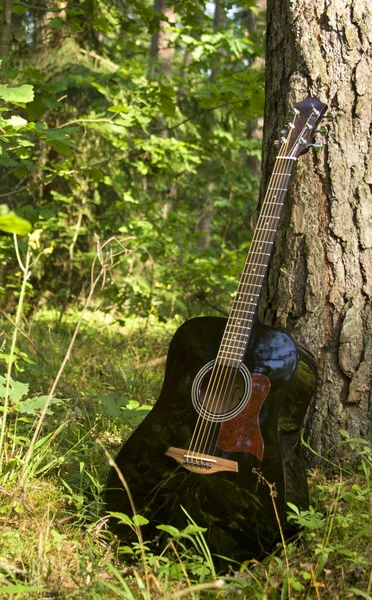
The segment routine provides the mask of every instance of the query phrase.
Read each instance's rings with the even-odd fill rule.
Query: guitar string
[[[225,330],[224,338],[221,343],[217,359],[223,354],[222,362],[241,362],[243,360],[227,356],[232,353],[226,348],[237,348],[237,345],[242,346],[237,352],[237,356],[244,356],[244,350],[253,326],[253,318],[248,318],[247,312],[244,308],[244,298],[252,287],[261,289],[262,285],[255,282],[263,275],[262,268],[265,272],[268,262],[263,259],[268,244],[272,245],[272,239],[276,236],[266,235],[267,230],[273,228],[272,219],[280,215],[282,206],[281,200],[285,195],[282,188],[284,177],[288,176],[285,164],[277,163],[277,157],[255,230],[238,289],[236,300],[233,304]],[[215,411],[211,406],[210,412],[226,413],[229,403],[233,400],[234,384],[237,376],[240,371],[239,367],[225,366],[221,371],[222,375],[217,382],[216,387],[219,388],[217,393],[211,395],[215,405]],[[208,453],[210,454],[214,436],[210,434],[214,424],[210,422],[204,428],[204,447],[200,446],[199,451],[205,452],[209,441]],[[286,143],[282,144],[281,150],[278,154],[279,158],[286,153],[290,138],[289,134]],[[252,307],[258,303],[253,298]],[[255,262],[254,254],[259,254]],[[271,227],[265,226],[268,220]],[[248,330],[244,334],[244,329]]]
[[[225,386],[221,385],[221,379],[226,382],[226,378],[228,366],[218,362],[221,347],[223,347],[223,340],[222,340],[210,378],[204,395],[202,407],[209,413],[213,413],[212,407],[221,403],[220,397]],[[206,448],[207,443],[210,432],[214,424],[212,420],[204,419],[198,431],[198,435],[195,441],[194,452],[203,452],[202,444]],[[252,275],[246,272],[247,263],[249,263],[249,258],[251,254],[251,249],[254,244],[265,240],[255,239],[255,235],[258,239],[262,234],[260,230],[257,237],[256,234],[256,228],[252,241],[250,251],[248,254],[246,264],[243,271],[243,275],[238,288],[244,287],[248,282],[243,280]],[[268,193],[275,184],[271,185],[281,177],[282,173],[275,175],[271,174],[268,189],[260,215],[259,221],[262,216],[266,218],[265,210],[270,211],[270,205],[265,202]],[[232,311],[231,312],[224,333],[223,338],[229,334],[227,328],[232,326],[240,336],[239,327],[233,322],[236,320],[231,317]],[[284,155],[288,144],[288,140],[280,148],[278,156]],[[191,448],[194,442],[193,436],[190,443],[189,452],[192,456]],[[227,386],[231,381],[231,373],[227,378]],[[216,394],[214,388],[220,389],[220,395]],[[229,361],[223,359],[222,362],[225,363]],[[235,369],[234,380],[237,373]],[[283,167],[279,166],[279,172]],[[199,418],[196,426],[198,426]],[[286,165],[283,165],[284,170]]]
[[[274,187],[278,185],[275,180],[275,177],[271,177],[267,195],[264,201],[269,208],[267,212],[263,206],[259,219],[259,223],[257,225],[258,230],[263,230],[274,229],[269,232],[275,234],[267,236],[272,239],[270,240],[266,239],[260,247],[261,253],[263,245],[265,250],[269,250],[266,246],[267,242],[273,245],[276,233],[276,226],[266,227],[271,223],[274,218],[279,220],[283,205],[284,203],[279,200],[284,200],[287,189],[286,187],[282,188],[278,186],[278,188]],[[253,325],[254,319],[248,319],[244,316],[240,316],[239,313],[246,314],[246,310],[244,307],[245,302],[244,301],[232,307],[231,315],[236,318],[234,313],[237,313],[239,321],[248,321],[251,325],[244,327],[249,330],[245,335],[241,330],[240,337],[243,341],[240,338],[240,343],[242,347],[240,350],[240,365],[242,363]],[[307,143],[305,131],[308,130],[312,130],[318,119],[321,113],[314,108],[305,122],[295,142],[292,146],[292,149],[290,155],[282,158],[287,158],[297,160],[294,156],[296,147],[302,143],[301,138],[305,144]],[[246,266],[243,273],[242,282],[261,289],[262,285],[262,281],[261,284],[249,282],[250,276],[253,280],[257,279],[256,275],[265,275],[261,273],[253,273],[254,269],[248,272],[248,282],[247,277],[246,268],[252,267],[255,263],[248,259],[251,257],[248,254]],[[278,170],[275,163],[274,174],[280,175],[276,179],[283,186],[289,185],[289,178],[287,183],[281,183],[284,182],[284,177],[290,177],[293,171],[286,172],[284,168]],[[261,265],[265,270],[270,259],[271,251],[263,254],[267,256]],[[235,369],[233,380],[233,384],[239,369]],[[270,205],[273,205],[275,214],[269,214],[271,211]],[[233,333],[234,344],[237,338],[239,343],[239,338]],[[225,410],[219,411],[222,413],[226,413],[226,403],[230,400],[225,401]],[[277,191],[278,193],[272,196],[271,191]],[[265,224],[266,226],[261,228],[259,224]],[[221,392],[223,395],[223,390],[226,389],[226,385],[225,388],[221,388]],[[277,201],[274,203],[270,202],[273,199]],[[213,454],[215,449],[216,443],[214,444]],[[288,144],[290,136],[288,136],[287,140]],[[274,185],[272,186],[271,184],[273,179]],[[223,342],[220,347],[224,347]],[[225,349],[224,354],[228,353]],[[212,445],[213,437],[210,442]],[[257,307],[258,300],[257,299],[256,306]],[[231,336],[231,332],[227,332]],[[239,351],[235,354],[239,355]],[[212,454],[212,450],[208,452]],[[294,128],[293,123],[291,128]],[[224,402],[222,399],[222,406]],[[299,114],[298,110],[296,114]],[[259,240],[260,243],[263,240]],[[245,343],[243,342],[245,337]],[[237,363],[239,361],[235,359]],[[229,381],[229,386],[231,386]],[[258,271],[260,271],[259,267]]]
[[[239,289],[247,289],[250,285],[261,290],[262,284],[254,283],[250,279],[256,281],[258,277],[263,277],[264,273],[261,272],[261,267],[265,271],[268,264],[271,252],[266,252],[261,249],[268,250],[267,244],[273,245],[277,228],[273,220],[279,220],[283,204],[281,200],[285,198],[287,188],[280,188],[281,184],[286,186],[289,181],[284,182],[284,178],[290,178],[292,171],[286,172],[286,163],[277,167],[277,160],[284,157],[294,125],[293,125],[286,140],[282,145],[274,166],[274,170],[270,178],[268,188],[259,217],[238,289],[238,302],[234,302],[223,337],[216,361],[220,358],[221,353],[231,353],[225,348],[234,346],[225,342],[234,342],[235,346],[237,341],[242,347],[239,353],[244,356],[245,347],[252,329],[254,319],[246,319],[247,312],[243,305],[248,303],[240,298],[249,294]],[[227,364],[218,365],[220,373],[214,378],[213,368],[204,397],[202,407],[211,414],[224,414],[231,399],[232,392],[231,377],[235,381],[239,368],[230,367],[228,363],[234,361],[238,363],[238,359],[222,357],[222,362]],[[203,419],[205,426],[201,440],[196,440],[195,448],[199,447],[199,451],[203,451],[201,443],[206,436],[206,439],[203,444],[205,450],[210,435],[210,431],[214,424],[213,421]],[[258,258],[262,262],[255,264],[253,254],[257,254],[255,250],[255,245],[260,244],[261,255],[269,258]],[[215,395],[210,387],[211,380],[219,390],[219,394]],[[303,131],[302,130],[292,148],[292,153]],[[223,392],[230,388],[230,394],[228,398]],[[250,323],[250,326],[241,326],[241,321]],[[220,406],[220,410],[212,410],[213,405]],[[265,232],[270,231],[266,239],[261,232]],[[243,327],[249,331],[245,334],[243,332]],[[257,306],[257,302],[249,303]],[[207,397],[210,393],[211,401]],[[215,436],[212,435],[211,444]],[[208,401],[205,406],[205,397]],[[280,214],[269,214],[271,212]],[[193,438],[190,444],[191,449]]]
[[[267,192],[264,201],[268,210],[263,206],[260,214],[255,232],[258,230],[264,231],[273,228],[268,237],[272,239],[265,239],[262,245],[262,239],[256,240],[261,244],[260,248],[261,252],[263,247],[270,252],[264,252],[265,256],[263,263],[258,270],[259,272],[263,266],[263,273],[252,273],[256,269],[249,270],[252,266],[251,253],[248,253],[246,264],[243,272],[243,276],[241,281],[244,289],[244,284],[249,287],[253,285],[256,288],[262,289],[262,283],[253,283],[252,280],[257,282],[257,275],[263,277],[270,259],[271,250],[265,246],[269,243],[273,246],[276,234],[277,227],[271,225],[271,227],[260,227],[260,225],[270,225],[274,218],[279,221],[284,202],[280,202],[285,198],[293,168],[287,173],[284,162],[283,168],[277,169],[277,160],[274,166],[274,170],[270,179]],[[240,338],[240,344],[242,347],[240,351],[241,359],[242,364],[245,352],[253,326],[254,319],[249,319],[245,318],[246,310],[244,307],[245,301],[243,300],[235,306],[235,302],[230,315],[236,318],[234,313],[238,313],[238,324],[242,321],[248,321],[250,324],[244,328],[249,329],[245,335],[241,329]],[[305,144],[306,140],[305,130],[312,130],[320,114],[313,106],[313,109],[299,132],[297,138],[293,144],[289,155],[283,156],[279,153],[277,158],[285,158],[298,160],[294,156],[296,147],[300,144],[303,137],[305,135]],[[227,332],[230,334],[230,342],[234,340],[234,344],[229,347],[233,347],[237,339],[234,331],[231,339],[231,332]],[[288,135],[282,154],[288,154],[284,151],[290,142],[290,135]],[[238,370],[237,368],[233,377],[233,385],[237,374]],[[291,124],[292,131],[287,133],[291,133],[295,128],[294,124]],[[274,214],[269,214],[271,210],[272,205]],[[298,111],[294,113],[295,117],[300,113]],[[225,410],[221,410],[222,413],[226,411],[226,401],[225,403]],[[284,183],[284,177],[289,179]],[[255,303],[257,309],[258,300]],[[252,240],[251,248],[254,245]],[[223,341],[220,346],[223,348]],[[313,119],[315,123],[310,123]],[[278,193],[271,194],[273,191]],[[278,177],[272,176],[277,174]],[[271,200],[275,200],[274,204]],[[248,269],[248,277],[246,271]],[[239,316],[241,312],[243,316]],[[284,188],[280,187],[284,185]],[[228,385],[231,385],[229,381]]]
[[[270,181],[267,194],[264,200],[269,207],[272,204],[271,199],[277,200],[274,204],[274,211],[276,214],[269,215],[270,209],[265,213],[264,206],[259,217],[259,221],[257,224],[257,228],[263,230],[274,229],[269,232],[275,234],[267,236],[271,238],[271,246],[274,242],[277,228],[273,225],[268,227],[275,217],[279,221],[284,202],[279,201],[284,200],[292,171],[285,172],[285,169],[279,169],[278,171],[275,162],[274,173],[279,175],[280,186],[275,182],[275,178],[270,178]],[[297,137],[289,155],[290,156],[282,157],[285,158],[297,160],[295,149],[299,145],[303,143],[308,147],[309,140],[307,138],[309,131],[313,129],[322,113],[313,106],[312,105],[312,110],[302,126]],[[253,326],[254,319],[246,319],[246,310],[243,305],[248,303],[243,301],[235,306],[234,303],[231,313],[232,316],[238,315],[239,321],[248,321],[251,325],[244,327],[249,330],[245,335],[241,331],[240,339],[234,334],[230,342],[237,339],[241,346],[240,353],[240,364],[242,364]],[[248,259],[251,257],[248,254],[246,266],[243,273],[242,282],[248,283],[246,276],[245,269],[249,269],[255,263]],[[265,253],[265,258],[261,266],[264,267],[264,273],[270,259],[271,249],[270,252]],[[215,443],[212,451],[213,437],[210,441],[209,453],[214,454],[218,437]],[[262,283],[252,283],[252,281],[248,284],[251,286],[253,285],[256,290],[262,288]],[[278,189],[274,191],[280,192],[272,197],[268,192],[272,192],[274,187],[278,185]],[[249,273],[249,275],[253,275],[252,280],[258,279],[253,274],[254,268]],[[266,250],[270,250],[265,245],[270,242],[270,240],[265,240],[264,246]],[[236,369],[233,379],[233,385],[238,371]],[[289,177],[288,181],[284,184],[284,177]],[[271,180],[274,179],[274,186],[271,186]],[[261,228],[259,224],[265,224],[265,226]],[[221,411],[226,413],[226,401],[225,404],[225,410]],[[263,276],[264,274],[255,272],[259,275]],[[294,129],[294,124],[291,124],[292,129]],[[257,309],[258,300],[255,303]],[[230,344],[230,348],[234,346],[234,344]],[[295,114],[300,114],[298,110]],[[225,355],[230,353],[225,351]],[[235,354],[239,356],[239,351]],[[289,135],[287,140],[289,144]],[[262,243],[261,245],[261,252],[262,250]],[[223,349],[223,342],[221,346]],[[284,189],[281,186],[283,185]],[[266,258],[267,254],[268,258]],[[260,271],[259,267],[258,271]]]
[[[231,376],[228,377],[227,383],[226,378],[228,366],[223,363],[227,363],[228,359],[222,359],[222,365],[219,362],[219,355],[224,343],[223,339],[232,335],[227,329],[232,327],[240,336],[239,328],[235,322],[235,319],[231,317],[233,308],[229,316],[219,351],[216,358],[204,396],[202,403],[202,408],[209,413],[213,413],[213,403],[217,406],[220,402],[220,396],[226,386],[221,385],[221,381],[225,381],[228,386]],[[210,431],[214,424],[214,422],[204,418],[200,427],[198,425],[201,418],[201,411],[199,415],[193,437],[190,442],[189,450],[188,454],[192,456],[193,452],[202,452],[210,435]],[[241,280],[239,284],[237,295],[239,293],[239,289],[248,283],[243,280],[247,277],[246,268],[249,261],[252,246],[257,243],[262,241],[255,239],[257,228],[254,233]],[[265,203],[265,198],[258,222],[261,218],[266,216],[265,211],[270,209],[270,205]],[[270,184],[280,178],[281,173],[270,177],[267,195],[269,192]],[[286,144],[282,144],[278,156],[284,155],[286,150]],[[198,434],[194,443],[195,432],[198,428]],[[219,386],[220,394],[215,393]],[[258,237],[263,234],[259,229]],[[191,451],[193,444],[195,449]],[[222,373],[224,376],[222,380]]]
[[[287,189],[285,186],[289,184],[290,177],[293,171],[285,172],[285,168],[277,170],[276,161],[273,174],[279,174],[278,178],[280,182],[284,181],[284,177],[289,177],[287,183],[284,183],[284,190],[282,187],[278,190],[273,189],[277,184],[275,182],[275,178],[271,177],[266,195],[264,201],[268,206],[272,205],[270,192],[275,191],[279,191],[279,193],[274,195],[273,198],[278,201],[274,203],[274,213],[279,209],[278,213],[274,215],[269,215],[270,207],[266,213],[263,205],[256,228],[264,230],[270,229],[273,227],[271,238],[271,245],[274,242],[276,234],[276,230],[275,226],[259,228],[260,221],[266,221],[265,225],[268,225],[274,218],[279,221],[283,205],[280,200],[284,200]],[[297,159],[294,155],[296,147],[301,144],[301,140],[305,135],[305,145],[307,141],[305,131],[312,130],[320,115],[313,105],[313,109],[304,124],[292,146],[289,156],[282,158]],[[246,340],[245,344],[241,341],[242,348],[240,352],[241,356],[241,362],[243,362],[244,356],[251,332],[253,328],[253,323],[254,319],[251,318],[247,333],[244,336],[241,332],[240,337]],[[245,314],[246,310],[243,305],[247,303],[244,301],[239,305],[233,307],[231,312],[232,316],[234,312]],[[246,284],[252,285],[257,288],[261,289],[263,283],[259,284],[245,281]],[[262,266],[265,271],[270,259],[270,255],[263,262]],[[264,275],[264,273],[258,273],[248,272],[248,281],[251,274],[253,279],[255,279],[255,275]],[[246,266],[244,270],[252,266],[252,262],[249,260],[250,256],[248,253]],[[247,319],[243,316],[238,316],[239,321],[246,321]],[[290,136],[288,136],[287,141],[289,145]],[[272,178],[274,182],[274,186],[271,186]],[[237,370],[233,379],[233,384],[237,373]],[[216,443],[214,443],[213,453],[215,449]],[[264,243],[270,243],[267,239]],[[244,282],[245,277],[242,277],[242,281]],[[292,129],[294,129],[294,125],[292,123]],[[208,452],[212,453],[211,448]],[[245,271],[242,275],[246,275]],[[256,306],[257,307],[258,300],[257,299]],[[269,255],[271,251],[266,254]],[[224,346],[222,342],[221,347]]]

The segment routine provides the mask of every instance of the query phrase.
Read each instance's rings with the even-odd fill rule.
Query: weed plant
[[[372,554],[372,450],[365,439],[352,439],[346,431],[340,431],[340,461],[330,469],[327,462],[309,473],[311,507],[304,512],[293,505],[288,505],[289,521],[297,526],[298,532],[293,538],[284,540],[265,559],[238,564],[228,560],[229,567],[219,574],[199,526],[189,518],[189,524],[182,532],[167,522],[159,527],[168,534],[168,546],[159,553],[141,536],[141,525],[146,521],[139,515],[117,515],[138,533],[138,541],[131,545],[122,544],[107,528],[107,520],[102,511],[102,499],[109,461],[155,402],[161,387],[166,353],[172,332],[180,325],[177,318],[162,324],[154,317],[128,320],[124,325],[86,304],[83,313],[67,312],[62,320],[52,311],[40,310],[26,320],[21,320],[22,296],[16,318],[4,318],[2,322],[0,396],[3,400],[2,427],[2,469],[0,479],[0,598],[81,599],[174,600],[178,598],[267,599],[372,598],[371,558]]]

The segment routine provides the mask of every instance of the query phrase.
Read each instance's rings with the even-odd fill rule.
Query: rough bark
[[[330,103],[338,113],[330,126],[327,145],[318,155],[312,151],[300,158],[280,229],[266,287],[261,301],[260,314],[262,319],[288,331],[297,341],[305,345],[317,357],[319,372],[319,385],[307,416],[307,430],[313,448],[324,455],[332,453],[338,440],[338,429],[345,428],[354,436],[371,436],[372,294],[372,205],[371,196],[372,170],[370,129],[371,123],[372,89],[370,83],[372,68],[372,5],[370,0],[284,0],[268,0],[268,14],[266,97],[263,163],[264,187],[269,175],[274,155],[273,141],[285,122],[288,107],[310,94]]]

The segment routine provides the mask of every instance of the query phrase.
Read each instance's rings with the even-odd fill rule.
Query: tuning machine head
[[[320,116],[320,120],[325,120],[332,121],[336,119],[337,115],[337,111],[334,109],[330,109],[324,115]]]
[[[317,151],[321,150],[324,147],[325,143],[324,141],[318,140],[308,146],[311,147],[316,151]]]

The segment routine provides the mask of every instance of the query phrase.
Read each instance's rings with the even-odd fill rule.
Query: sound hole
[[[221,422],[229,420],[238,415],[245,407],[250,397],[252,385],[250,373],[243,363],[239,369],[230,367],[218,366],[214,367],[214,361],[211,361],[199,371],[193,383],[192,390],[192,401],[195,408],[202,416],[210,421]]]

